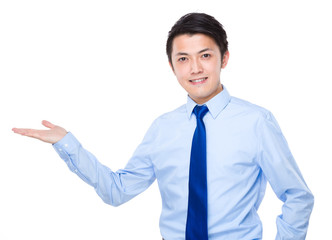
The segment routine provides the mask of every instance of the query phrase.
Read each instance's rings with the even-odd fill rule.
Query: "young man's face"
[[[218,46],[212,38],[203,34],[192,34],[194,35],[183,34],[174,38],[173,43],[172,59],[173,71],[176,76],[179,83],[188,93],[191,98],[198,104],[202,104],[206,102],[222,91],[222,86],[220,82],[220,72],[227,64],[230,53],[226,52],[223,59],[221,59],[221,54]]]

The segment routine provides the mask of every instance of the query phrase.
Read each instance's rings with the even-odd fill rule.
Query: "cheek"
[[[188,72],[185,66],[176,66],[174,70],[174,72],[179,82],[184,81],[188,76]]]
[[[214,64],[210,64],[205,67],[205,69],[208,73],[213,75],[214,76],[219,77],[221,71],[221,67],[219,62],[215,62]]]

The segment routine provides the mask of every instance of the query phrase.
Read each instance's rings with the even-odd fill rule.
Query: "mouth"
[[[193,83],[194,84],[201,84],[205,82],[208,78],[209,77],[206,77],[202,78],[189,80],[189,82]]]

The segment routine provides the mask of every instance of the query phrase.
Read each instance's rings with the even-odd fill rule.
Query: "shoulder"
[[[172,130],[181,128],[181,125],[185,124],[187,122],[184,120],[188,119],[186,113],[186,107],[187,106],[183,105],[171,111],[165,113],[156,118],[152,123],[147,133],[147,135],[148,135],[153,137],[156,142],[158,138],[158,136],[162,136],[166,134]]]
[[[231,98],[230,105],[231,103],[233,109],[238,115],[242,117],[242,123],[244,119],[246,123],[253,124],[258,132],[260,132],[264,131],[268,132],[272,130],[276,132],[277,133],[281,133],[281,130],[279,125],[275,117],[271,111],[263,107],[241,99],[234,97]]]
[[[267,109],[263,107],[250,102],[239,98],[235,97],[232,96],[228,105],[229,109],[238,114],[242,114],[247,115],[254,116],[258,118],[268,118],[271,114],[271,112]]]
[[[185,115],[186,117],[186,105],[184,104],[179,107],[171,111],[165,113],[159,116],[155,121],[158,122],[168,121],[177,120],[183,118]]]

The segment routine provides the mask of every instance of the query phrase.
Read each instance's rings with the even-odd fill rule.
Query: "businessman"
[[[227,66],[229,55],[227,37],[222,25],[214,17],[201,13],[190,13],[180,18],[169,32],[166,47],[169,64],[179,83],[188,93],[187,103],[172,111],[164,114],[154,121],[124,169],[115,172],[100,163],[91,153],[84,149],[72,133],[47,121],[41,122],[49,129],[41,130],[14,128],[14,132],[50,143],[72,171],[87,183],[91,185],[104,202],[116,206],[125,203],[145,190],[157,179],[162,199],[162,211],[160,219],[160,230],[164,240],[222,240],[249,240],[262,238],[262,224],[257,213],[268,181],[279,199],[283,201],[282,214],[277,217],[277,239],[305,239],[314,199],[302,176],[276,120],[270,111],[258,106],[230,95],[225,86],[221,84],[220,77],[221,70]]]

